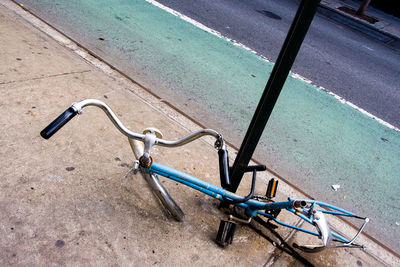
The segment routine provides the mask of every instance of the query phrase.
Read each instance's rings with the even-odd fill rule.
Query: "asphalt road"
[[[338,95],[394,126],[400,129],[400,74],[400,52],[385,45],[380,41],[332,20],[321,14],[317,13],[296,60],[292,71],[310,80],[316,85],[321,86]],[[186,1],[170,0],[159,0],[159,2],[209,27],[218,31],[223,35],[244,44],[258,53],[275,62],[294,16],[300,1],[296,0],[268,1],[234,1],[230,0],[214,1],[208,0],[200,1],[190,0]]]

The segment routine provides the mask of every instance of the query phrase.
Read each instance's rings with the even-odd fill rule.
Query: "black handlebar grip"
[[[220,149],[218,152],[219,158],[219,165],[220,175],[221,187],[223,188],[227,188],[231,186],[231,184],[229,174],[229,166],[228,151],[224,149]]]
[[[59,116],[45,128],[40,132],[40,134],[44,139],[48,139],[54,134],[68,122],[78,113],[74,108],[70,107]]]

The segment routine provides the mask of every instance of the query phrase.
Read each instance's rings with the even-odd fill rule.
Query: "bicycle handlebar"
[[[53,135],[76,115],[82,113],[82,109],[87,106],[94,106],[101,108],[119,131],[130,139],[136,140],[144,142],[146,135],[133,132],[126,128],[111,109],[110,107],[100,100],[92,99],[86,99],[75,103],[52,122],[47,127],[41,131],[40,135],[45,139],[49,139]],[[226,149],[225,143],[221,135],[217,132],[211,129],[201,129],[176,140],[166,140],[154,137],[152,145],[158,145],[166,147],[175,147],[184,145],[206,135],[211,135],[217,140],[215,145],[218,150],[219,158],[220,175],[221,179],[221,185],[225,188],[230,187],[228,153]]]
[[[129,138],[136,140],[143,141],[146,135],[133,132],[126,128],[111,109],[108,105],[101,101],[96,99],[86,99],[75,103],[58,117],[44,129],[40,133],[43,138],[48,139],[62,127],[77,114],[82,113],[82,109],[87,106],[95,106],[102,109],[106,114],[112,122],[117,129],[123,134]],[[209,135],[214,137],[219,142],[218,149],[225,149],[225,143],[221,135],[217,132],[211,129],[201,129],[179,139],[175,140],[168,140],[157,138],[155,140],[155,145],[158,145],[166,147],[175,147],[184,145],[197,139],[203,136]]]

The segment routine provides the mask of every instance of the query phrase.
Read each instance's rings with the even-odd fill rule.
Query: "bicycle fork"
[[[168,192],[159,180],[157,175],[152,173],[144,172],[140,172],[142,176],[147,183],[149,187],[153,193],[158,199],[167,212],[177,221],[184,221],[184,213],[169,194]],[[131,148],[135,156],[136,160],[140,159],[144,152],[144,147],[143,143],[139,142],[139,141],[128,138]]]

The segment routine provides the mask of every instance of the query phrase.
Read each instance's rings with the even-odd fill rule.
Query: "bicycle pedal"
[[[236,223],[233,221],[231,221],[221,220],[218,232],[216,239],[216,243],[221,246],[224,247],[228,246],[228,245],[232,244],[233,239],[236,228]]]
[[[274,198],[276,195],[278,184],[279,181],[277,179],[273,178],[269,181],[266,193],[266,197],[270,199]]]
[[[143,130],[143,134],[146,134],[150,132],[150,133],[154,133],[155,134],[157,138],[162,139],[163,137],[163,135],[161,131],[156,128],[149,127],[151,128],[145,128],[147,129]]]

